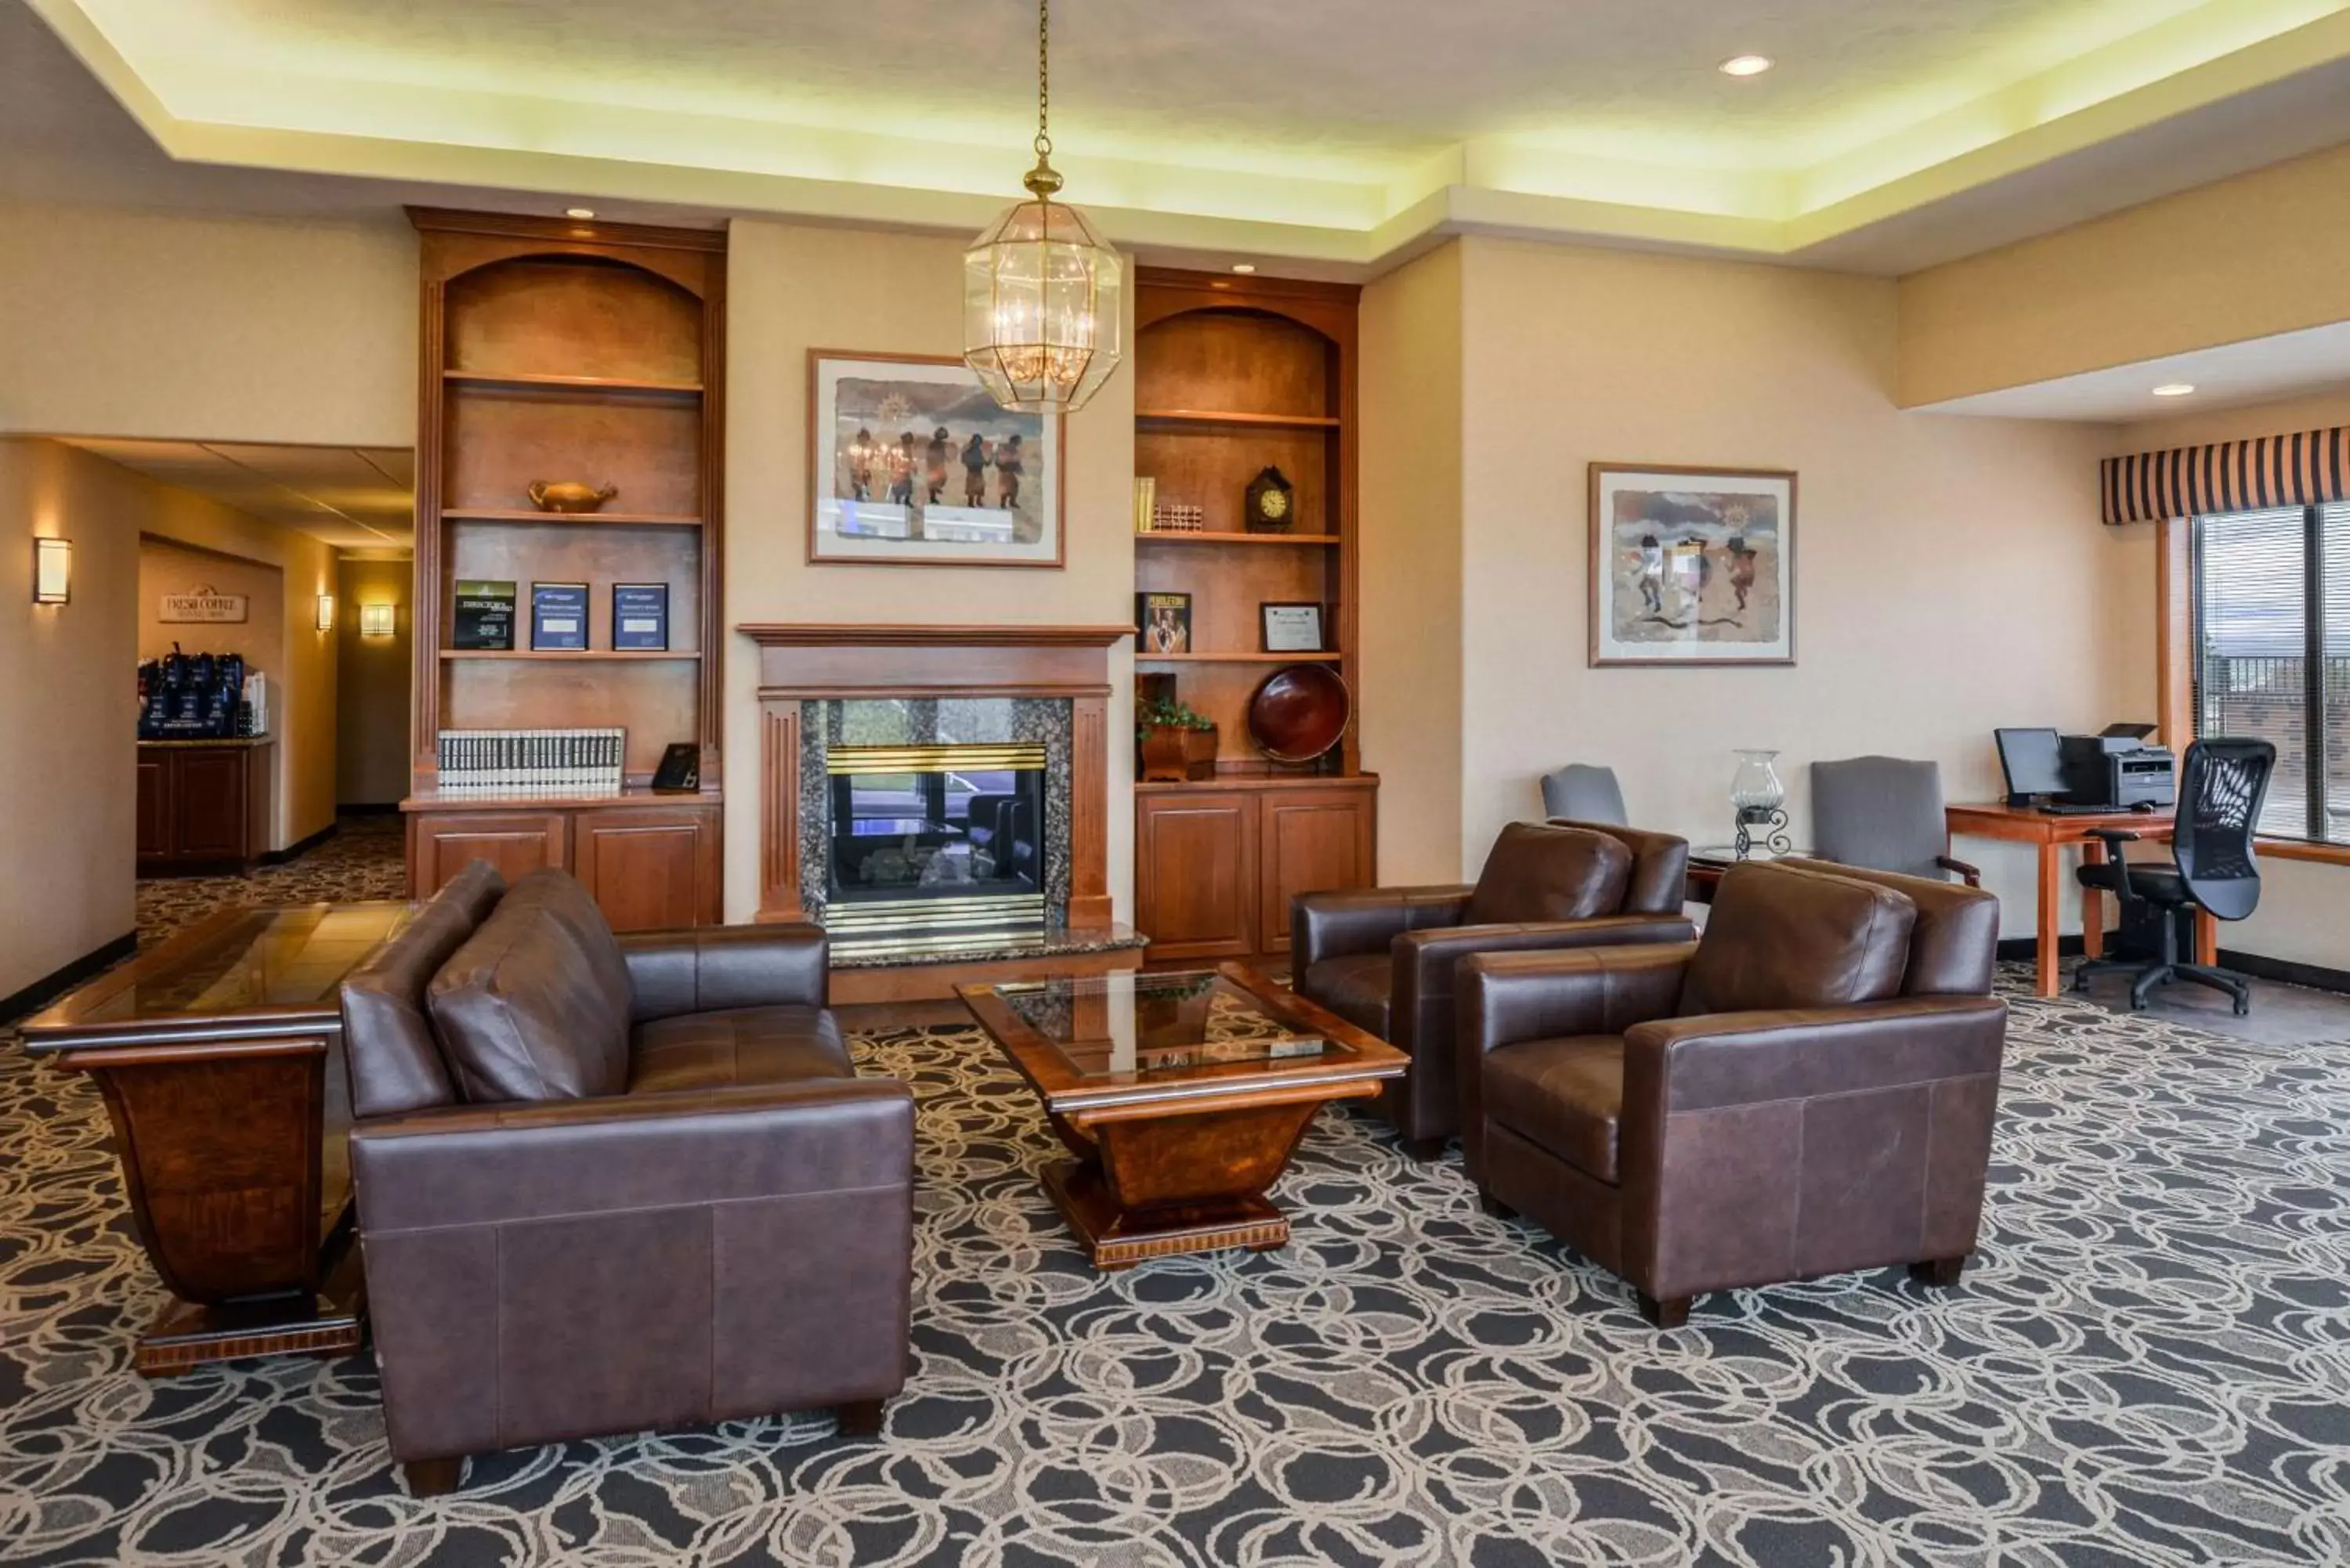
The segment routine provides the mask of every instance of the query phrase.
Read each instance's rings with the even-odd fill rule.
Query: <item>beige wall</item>
[[[416,235],[396,213],[369,225],[200,217],[112,209],[0,207],[0,432],[408,446],[414,439],[418,278]]]
[[[1873,752],[1937,760],[1952,799],[1990,797],[2000,783],[1989,732],[2003,722],[2085,726],[2151,711],[2154,697],[2151,531],[2099,524],[2095,466],[2110,434],[2098,429],[1904,414],[1893,405],[1897,289],[1888,282],[1772,267],[1475,239],[1463,242],[1462,871],[1472,874],[1501,825],[1539,812],[1538,776],[1568,759],[1614,765],[1637,821],[1713,843],[1726,839],[1732,747],[1778,746],[1799,834],[1808,823],[1806,763]],[[1592,461],[1771,466],[1799,471],[1796,667],[1599,670],[1586,668],[1586,464]],[[1988,845],[1966,844],[2006,901],[2010,934],[2032,930],[2032,861]]]
[[[388,559],[345,557],[338,562],[339,603],[337,634],[337,727],[336,797],[338,804],[387,805],[407,794],[412,613],[413,563],[407,558]],[[369,604],[391,604],[396,611],[392,637],[361,636],[361,607]]]
[[[135,691],[131,654],[135,641],[139,530],[151,500],[123,470],[55,442],[0,439],[0,997],[16,992],[134,929]],[[74,545],[72,603],[38,607],[31,602],[32,536],[68,537]]]
[[[286,679],[286,600],[283,573],[278,567],[182,546],[155,537],[141,539],[139,560],[139,631],[137,655],[141,659],[158,659],[172,651],[175,644],[189,653],[236,654],[244,657],[248,670],[265,674],[272,687],[282,688]],[[161,597],[209,590],[246,597],[248,619],[240,623],[166,623],[161,619]]]
[[[730,919],[747,919],[757,904],[759,766],[756,649],[731,628],[745,622],[1126,624],[1132,620],[1133,400],[1131,370],[1122,368],[1066,431],[1066,568],[1055,570],[809,566],[806,561],[808,348],[951,356],[962,349],[961,240],[740,220],[733,224],[729,265],[725,649],[726,909]],[[1113,895],[1121,919],[1131,912],[1132,774],[1130,643],[1113,649],[1109,858]]]
[[[1366,286],[1360,306],[1362,457],[1360,463],[1361,591],[1358,620],[1363,688],[1359,734],[1366,768],[1381,777],[1378,866],[1389,885],[1450,881],[1457,875],[1461,857],[1462,545],[1462,379],[1461,246],[1449,244]]]
[[[2344,146],[2242,174],[2096,220],[1912,275],[1900,282],[1900,403],[1913,406],[2350,319],[2350,268],[2341,261],[2350,244],[2350,147]]]

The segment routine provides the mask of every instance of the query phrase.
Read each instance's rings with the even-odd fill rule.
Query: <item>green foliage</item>
[[[1204,732],[1215,729],[1215,724],[1182,701],[1139,701],[1137,710],[1138,739],[1144,738],[1153,729],[1178,729]]]

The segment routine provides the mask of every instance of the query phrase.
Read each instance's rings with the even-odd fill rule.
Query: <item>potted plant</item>
[[[1145,782],[1183,782],[1214,777],[1217,751],[1217,726],[1180,701],[1161,700],[1140,702],[1138,707],[1138,738],[1140,748],[1141,778]]]

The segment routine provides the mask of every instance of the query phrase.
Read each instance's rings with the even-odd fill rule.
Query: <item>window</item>
[[[2271,741],[2279,754],[2261,824],[2262,833],[2283,838],[2350,845],[2350,504],[2210,514],[2195,519],[2192,539],[2194,722],[2197,736],[2250,736]]]

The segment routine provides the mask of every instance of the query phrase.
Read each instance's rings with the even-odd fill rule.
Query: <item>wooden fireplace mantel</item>
[[[871,625],[751,623],[736,628],[758,647],[761,722],[760,919],[801,919],[799,829],[800,703],[809,700],[991,696],[1067,699],[1072,706],[1069,927],[1079,929],[1107,928],[1113,922],[1107,868],[1109,648],[1134,633],[1129,625]]]

